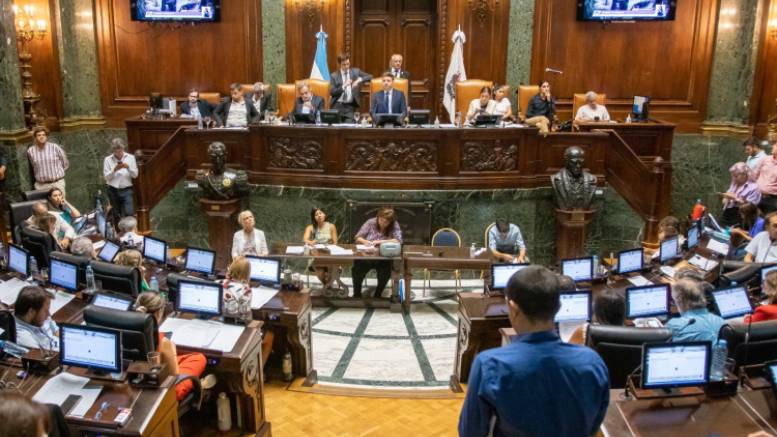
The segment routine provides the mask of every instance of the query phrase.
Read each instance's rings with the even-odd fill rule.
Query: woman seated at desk
[[[207,361],[205,356],[200,353],[194,353],[177,355],[176,345],[161,332],[159,332],[158,351],[160,353],[162,362],[166,364],[173,375],[188,375],[198,378],[204,373]],[[164,320],[165,309],[167,304],[166,299],[156,291],[149,291],[140,294],[135,303],[135,311],[152,315],[156,319],[158,326],[161,326]],[[184,399],[189,392],[193,389],[193,385],[191,381],[186,380],[176,384],[176,396],[178,401]]]
[[[764,279],[762,287],[762,293],[766,295],[767,298],[764,304],[756,307],[752,315],[744,318],[745,323],[754,322],[759,322],[777,319],[777,271],[773,270],[768,273]]]
[[[306,228],[304,232],[303,239],[304,243],[308,245],[325,244],[337,244],[338,240],[336,225],[326,221],[327,215],[321,208],[315,207],[311,210],[311,223]],[[328,270],[324,267],[316,267],[315,266],[315,259],[312,264],[315,268],[316,275],[321,282],[326,285],[328,281],[327,274]]]
[[[51,214],[44,214],[46,215],[34,216],[34,224],[33,228],[46,233],[50,234],[53,238],[56,244],[55,250],[59,251],[68,249],[71,240],[64,236],[63,232],[57,232],[57,219],[55,215]]]
[[[494,95],[496,104],[494,111],[494,115],[501,116],[503,121],[510,121],[515,120],[512,111],[512,104],[508,97],[509,93],[509,85],[502,85],[495,89]]]
[[[239,256],[252,255],[264,256],[268,254],[268,248],[263,231],[254,228],[255,222],[253,212],[246,210],[240,213],[238,217],[238,223],[244,228],[234,233],[231,255],[233,259]]]
[[[593,305],[593,323],[601,325],[622,326],[625,324],[626,316],[626,305],[625,298],[616,291],[609,289],[595,297]],[[568,343],[579,344],[586,344],[586,337],[589,323],[586,323],[577,328],[568,341]]]
[[[58,215],[66,222],[72,226],[74,219],[81,217],[81,213],[65,199],[64,195],[60,189],[55,187],[56,188],[51,188],[47,197],[47,205],[50,212]]]
[[[494,115],[497,105],[495,101],[491,99],[492,91],[491,87],[485,86],[480,89],[480,97],[471,101],[466,116],[466,123],[473,124],[478,116],[483,115]]]
[[[114,260],[114,264],[129,267],[136,267],[140,270],[141,276],[141,291],[145,292],[151,290],[145,279],[145,268],[143,265],[143,256],[138,250],[132,249],[128,249],[117,254]]]
[[[395,211],[391,208],[380,208],[375,218],[368,219],[362,226],[356,235],[355,240],[357,244],[373,247],[389,242],[402,243],[402,235],[400,226],[396,219]],[[391,275],[391,260],[355,260],[352,269],[352,276],[354,292],[353,297],[362,298],[362,284],[367,273],[372,269],[376,270],[378,283],[373,297],[380,298],[384,289]]]

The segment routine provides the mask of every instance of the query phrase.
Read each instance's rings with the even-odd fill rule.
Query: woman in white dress
[[[231,253],[233,259],[239,256],[251,255],[264,256],[269,253],[264,233],[260,230],[254,228],[255,220],[251,211],[245,210],[240,213],[238,217],[238,222],[243,228],[234,233],[233,242]]]

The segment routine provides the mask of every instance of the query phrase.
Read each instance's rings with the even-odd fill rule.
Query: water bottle
[[[710,380],[715,381],[722,381],[725,377],[727,354],[727,340],[720,339],[718,342],[713,345],[711,366],[710,371]]]
[[[217,415],[218,427],[219,431],[224,432],[229,431],[232,425],[230,400],[225,392],[220,392],[217,401]]]
[[[292,358],[290,352],[287,350],[283,357],[282,366],[282,370],[284,381],[289,382],[293,379],[292,364]]]
[[[631,123],[632,121],[631,114],[628,114],[626,119],[625,122],[627,123]]]
[[[20,359],[27,353],[29,352],[29,350],[10,341],[0,340],[0,350],[10,355]]]
[[[435,128],[439,128],[440,127],[440,123],[439,118],[440,117],[436,116],[434,122],[434,126]]]
[[[320,111],[316,111],[315,114],[315,122],[317,126],[321,125],[321,122]]]
[[[461,127],[462,125],[462,117],[461,112],[456,112],[454,122],[456,127]]]
[[[93,269],[89,263],[86,268],[85,272],[86,280],[86,294],[92,294],[96,291],[95,280]]]
[[[159,283],[156,277],[157,276],[152,276],[150,280],[150,284],[149,285],[151,290],[154,291],[158,292],[159,290]]]
[[[203,122],[202,117],[198,114],[196,118],[197,118],[197,128],[198,130],[202,130],[203,128]]]
[[[470,248],[469,253],[470,258],[475,258],[477,250],[476,245],[475,243],[472,243]]]
[[[29,266],[29,270],[30,276],[33,276],[38,275],[39,272],[38,267],[37,260],[34,256],[30,256]]]

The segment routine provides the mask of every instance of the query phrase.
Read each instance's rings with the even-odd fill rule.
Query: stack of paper
[[[231,351],[244,331],[244,327],[237,325],[229,325],[216,321],[194,320],[190,320],[168,317],[159,329],[162,332],[171,332],[172,336],[171,340],[178,345],[192,348],[212,350],[224,352]]]
[[[354,253],[352,249],[345,249],[339,246],[335,245],[328,245],[327,247],[329,250],[331,255],[334,256],[344,256],[353,255],[353,252]]]
[[[627,278],[629,282],[636,286],[644,286],[652,284],[652,282],[647,279],[643,276],[639,275],[637,276]]]
[[[259,286],[261,287],[253,287],[252,292],[251,299],[252,297],[251,306],[252,309],[259,309],[261,308],[278,293],[278,289],[267,287]]]
[[[0,284],[0,302],[1,302],[7,305],[12,305],[15,303],[16,299],[22,288],[31,284],[16,278],[12,278],[1,283]]]
[[[83,388],[89,382],[89,378],[82,377],[65,372],[63,372],[48,380],[33,397],[32,400],[41,403],[53,404],[61,406],[67,399],[71,395],[81,396],[80,401],[75,405],[71,411],[66,413],[71,416],[83,417],[97,399],[102,391],[102,387],[97,387]]]
[[[302,255],[304,252],[304,246],[287,246],[286,249],[286,254],[295,255]]]

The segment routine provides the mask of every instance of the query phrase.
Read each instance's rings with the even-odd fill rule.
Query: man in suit
[[[407,94],[410,99],[412,97],[411,82],[410,78],[411,76],[408,71],[403,69],[403,56],[400,54],[392,54],[390,61],[390,72],[393,74],[394,78],[402,78],[408,80],[408,92]]]
[[[272,104],[272,96],[268,90],[266,93],[263,82],[256,82],[253,86],[252,92],[250,92],[245,95],[245,99],[255,107],[259,115],[260,120],[264,118],[267,111],[272,111],[271,102]]]
[[[295,100],[294,113],[306,114],[311,113],[315,114],[324,109],[324,101],[322,97],[313,94],[308,83],[306,82],[301,82],[298,86],[298,92],[299,96]]]
[[[348,122],[354,122],[354,111],[360,106],[359,102],[360,98],[360,88],[362,84],[371,80],[372,76],[356,68],[351,68],[349,55],[345,54],[341,54],[337,57],[340,69],[332,75],[330,80],[331,108],[339,111],[343,119]]]
[[[377,114],[401,114],[403,120],[407,112],[407,108],[404,93],[393,88],[394,77],[391,72],[383,72],[382,79],[382,87],[384,88],[373,95],[370,112],[374,121]]]
[[[181,113],[189,115],[193,118],[199,118],[211,117],[213,108],[209,103],[203,100],[199,99],[199,91],[193,88],[189,93],[188,100],[181,104]]]
[[[259,121],[259,115],[255,107],[245,100],[241,84],[237,83],[230,84],[230,96],[224,99],[214,112],[218,125],[225,127],[247,127],[248,124]]]

